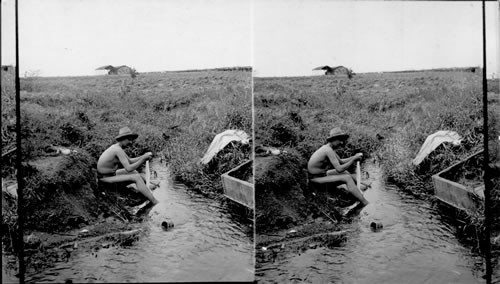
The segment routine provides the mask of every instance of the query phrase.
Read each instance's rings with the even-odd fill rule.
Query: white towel
[[[239,141],[244,144],[249,144],[249,136],[244,131],[240,130],[227,130],[221,133],[220,133],[215,136],[206,153],[202,159],[201,157],[201,163],[206,164],[222,149],[228,144],[233,141]]]
[[[434,150],[441,144],[444,142],[450,142],[458,146],[461,142],[461,136],[457,133],[453,131],[444,131],[442,130],[428,136],[425,141],[413,162],[414,165],[418,165]]]

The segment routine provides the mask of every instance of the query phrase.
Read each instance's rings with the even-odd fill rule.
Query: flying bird
[[[320,66],[313,69],[311,70],[325,70],[325,75],[335,75],[336,70],[343,71],[342,73],[346,73],[349,78],[352,78],[352,74],[353,75],[355,74],[349,69],[343,66],[339,66],[331,67],[327,65],[323,66]]]
[[[116,67],[115,67],[111,65],[106,65],[108,66],[103,66],[96,69],[97,70],[108,70],[108,74],[110,75],[114,74],[118,74],[118,71],[123,68],[128,68],[129,70],[129,67],[124,65]]]
[[[125,65],[120,65],[122,66],[115,67],[111,65],[108,65],[97,68],[96,70],[108,70],[108,75],[128,74],[130,74],[134,79],[136,75],[139,74],[136,70]]]

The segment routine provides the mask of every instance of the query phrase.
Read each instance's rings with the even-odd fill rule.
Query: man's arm
[[[127,157],[130,164],[131,162],[131,164],[136,162],[140,160],[142,157],[143,156],[135,157],[137,158],[132,158],[128,157],[128,154]]]
[[[117,148],[119,149],[116,149],[116,155],[118,158],[123,167],[127,172],[131,172],[135,170],[145,161],[147,156],[145,155],[141,156],[137,158],[133,158],[134,162],[130,162],[131,160],[121,148]]]
[[[350,161],[354,158],[354,156],[352,157],[347,158],[343,159],[342,159],[337,155],[338,158],[341,164],[344,164]]]
[[[336,155],[342,165],[343,164],[350,162],[350,161],[355,162],[357,160],[361,159],[362,155],[361,153],[359,153],[355,154],[355,155],[348,158],[342,159],[336,154]]]
[[[130,164],[132,164],[138,161],[139,161],[144,158],[147,159],[151,158],[153,154],[150,152],[148,152],[143,155],[135,158],[131,158],[127,156],[125,152],[125,154]]]
[[[337,154],[336,154],[334,150],[328,149],[327,148],[326,153],[327,155],[330,161],[330,162],[338,173],[340,173],[344,171],[350,167],[354,162],[354,159],[344,159],[349,161],[344,162],[346,163],[341,164]]]

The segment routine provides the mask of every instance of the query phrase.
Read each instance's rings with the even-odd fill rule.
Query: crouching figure
[[[146,185],[144,180],[136,169],[148,160],[152,158],[153,155],[150,151],[139,157],[133,158],[128,157],[128,156],[123,149],[131,145],[139,135],[132,132],[128,127],[124,127],[119,130],[119,135],[115,138],[117,142],[105,150],[100,157],[97,164],[97,170],[98,178],[101,182],[108,183],[121,183],[126,182],[135,183],[137,190],[145,196],[151,203],[151,205],[155,205],[159,203],[150,190]]]

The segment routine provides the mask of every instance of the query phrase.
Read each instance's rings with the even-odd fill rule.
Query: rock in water
[[[370,226],[373,232],[374,231],[379,231],[383,229],[383,224],[381,223],[376,222],[372,222],[370,225]]]
[[[173,228],[174,226],[173,222],[163,221],[161,224],[162,228],[165,230],[167,230]]]

